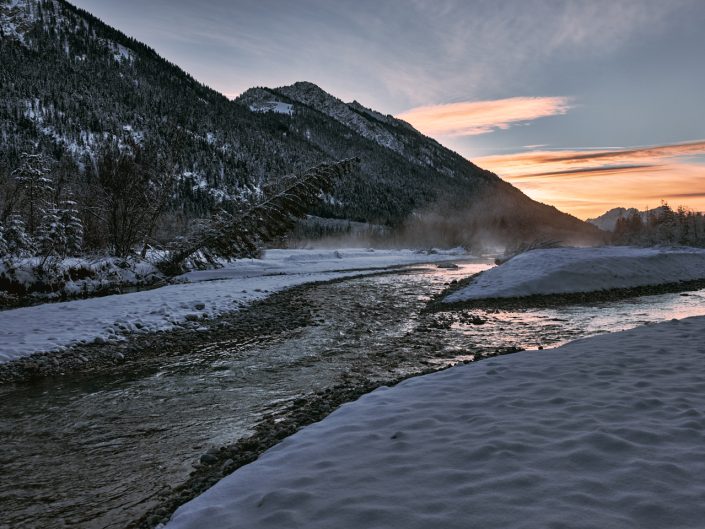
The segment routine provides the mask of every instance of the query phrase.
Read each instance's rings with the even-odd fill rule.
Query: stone
[[[201,455],[200,459],[200,463],[208,465],[212,465],[218,462],[218,458],[215,455],[208,453]]]

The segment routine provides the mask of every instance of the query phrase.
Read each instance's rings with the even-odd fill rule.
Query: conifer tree
[[[35,244],[33,240],[26,230],[24,221],[17,215],[11,215],[3,228],[3,237],[5,241],[7,250],[7,255],[17,256],[21,257],[34,254],[35,248]]]
[[[26,220],[26,228],[30,235],[34,235],[47,208],[51,201],[54,190],[48,160],[43,154],[36,154],[22,153],[20,157],[20,166],[11,174],[14,178],[18,195],[18,205]]]
[[[198,252],[208,261],[213,262],[218,258],[252,257],[257,255],[261,244],[283,235],[293,227],[297,219],[302,218],[323,193],[329,192],[337,178],[352,171],[360,160],[354,158],[331,164],[322,164],[300,174],[289,175],[265,185],[261,194],[239,204],[237,211],[233,213],[223,210],[219,211],[209,219],[198,222],[191,236],[175,242],[169,254],[159,266],[167,273],[176,273],[181,270],[184,261]]]

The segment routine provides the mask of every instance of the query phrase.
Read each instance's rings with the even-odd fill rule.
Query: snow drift
[[[399,528],[490,529],[551,527],[608,529],[697,528],[705,518],[705,346],[705,316],[577,341],[556,350],[513,354],[410,379],[390,389],[385,387],[343,406],[322,421],[299,431],[251,464],[241,468],[175,512],[166,529],[231,528]]]
[[[598,248],[561,248],[533,250],[516,256],[500,266],[483,272],[466,287],[452,293],[443,299],[444,304],[482,299],[521,297],[535,295],[575,293],[673,283],[692,280],[705,279],[705,249],[693,248],[646,248],[624,247],[602,247]]]

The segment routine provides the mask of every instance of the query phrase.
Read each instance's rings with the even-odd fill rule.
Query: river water
[[[644,297],[621,301],[518,311],[465,311],[482,319],[473,323],[452,313],[423,314],[425,303],[450,282],[487,268],[487,263],[464,263],[457,271],[420,266],[391,274],[363,277],[309,287],[302,292],[313,323],[254,340],[204,342],[181,354],[164,356],[159,362],[135,363],[130,368],[97,375],[78,375],[0,386],[0,528],[122,528],[155,505],[161,492],[184,481],[201,454],[210,447],[228,443],[251,433],[262,417],[302,395],[336,385],[354,375],[379,382],[436,365],[442,366],[467,359],[480,352],[513,346],[529,349],[554,346],[578,338],[675,318],[705,314],[705,291]]]

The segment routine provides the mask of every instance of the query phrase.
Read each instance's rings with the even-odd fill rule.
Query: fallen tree
[[[323,163],[302,173],[288,175],[267,184],[254,198],[243,200],[233,213],[221,209],[211,217],[196,222],[190,235],[178,239],[171,244],[165,256],[157,265],[161,271],[168,275],[175,275],[182,272],[186,261],[197,254],[208,262],[215,263],[218,258],[254,257],[258,254],[262,244],[282,236],[291,230],[297,220],[305,216],[320,198],[322,194],[330,192],[336,179],[352,171],[359,161],[356,157],[335,163]]]

